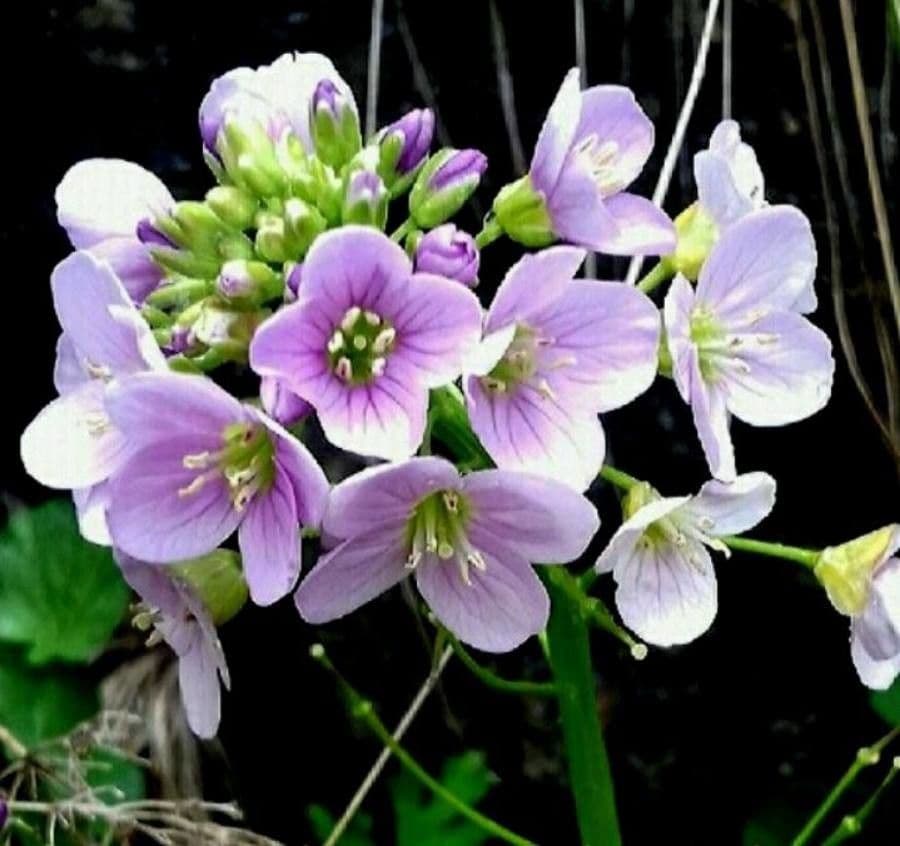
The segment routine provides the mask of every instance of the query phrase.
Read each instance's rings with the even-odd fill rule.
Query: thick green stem
[[[639,483],[639,480],[622,471],[608,465],[604,465],[600,471],[600,475],[603,479],[624,490],[628,490],[635,484]]]
[[[571,786],[575,801],[579,829],[583,846],[619,846],[620,840],[611,772],[603,740],[597,705],[596,687],[591,662],[588,628],[577,595],[581,592],[576,579],[561,566],[546,569],[546,581],[552,601],[550,620],[547,631],[551,664],[555,676]]]
[[[819,557],[819,552],[817,551],[784,544],[734,536],[724,536],[719,539],[729,548],[765,556],[781,558],[799,563],[811,569],[815,567]]]
[[[482,249],[499,238],[504,234],[503,230],[494,217],[490,217],[485,222],[481,231],[476,236],[475,241],[477,248]]]
[[[488,686],[505,693],[551,697],[556,696],[556,686],[552,683],[535,682],[526,680],[509,680],[501,677],[477,662],[471,655],[453,635],[447,631],[446,635],[450,644],[465,667]]]

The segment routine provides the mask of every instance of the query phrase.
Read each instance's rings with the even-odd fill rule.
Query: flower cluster
[[[449,221],[478,187],[488,161],[478,150],[431,149],[434,115],[427,109],[412,111],[365,140],[352,92],[327,58],[314,54],[287,54],[265,68],[237,68],[214,81],[200,108],[201,149],[217,183],[202,200],[175,200],[157,178],[131,162],[97,159],[75,164],[57,190],[58,217],[76,250],[55,269],[50,283],[61,327],[54,383],[60,396],[40,412],[21,438],[24,465],[44,485],[72,490],[85,538],[113,546],[125,577],[144,599],[137,622],[168,642],[180,658],[182,689],[192,728],[208,737],[218,726],[220,684],[229,680],[215,629],[246,599],[267,606],[293,592],[301,618],[314,625],[342,617],[410,576],[440,625],[474,648],[508,651],[546,627],[550,600],[532,564],[566,564],[584,555],[600,521],[585,493],[604,465],[606,446],[600,415],[632,402],[662,373],[690,406],[713,479],[695,497],[663,497],[645,483],[632,484],[624,501],[625,521],[595,565],[616,578],[619,613],[636,634],[659,646],[688,642],[709,627],[716,612],[716,582],[708,548],[728,552],[721,538],[754,527],[773,507],[776,483],[764,472],[738,474],[728,426],[732,415],[756,426],[781,425],[808,417],[829,399],[833,366],[829,341],[805,316],[813,309],[816,254],[809,224],[797,208],[764,206],[759,165],[733,123],[722,124],[695,161],[700,201],[673,224],[660,208],[627,190],[652,153],[654,127],[627,88],[602,85],[581,91],[577,70],[567,74],[539,135],[529,173],[499,191],[483,230],[474,236]],[[640,287],[576,277],[589,249],[616,255],[657,255],[676,277],[661,309]],[[437,395],[455,405],[455,420],[489,457],[477,470],[431,454]],[[533,249],[511,267],[488,304],[478,300],[480,250],[503,234]],[[379,463],[332,485],[301,437],[313,417],[331,445]],[[874,631],[881,604],[854,623],[860,647],[875,661],[886,652]],[[303,538],[320,535],[321,557],[301,580]],[[406,207],[391,237],[385,230],[403,200]],[[246,397],[248,368],[259,390]]]

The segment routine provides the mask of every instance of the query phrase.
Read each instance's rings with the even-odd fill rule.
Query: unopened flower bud
[[[544,196],[534,188],[530,178],[527,175],[501,189],[494,201],[493,209],[496,221],[507,236],[521,244],[531,247],[547,246],[554,241],[556,237]]]
[[[317,85],[312,98],[310,110],[310,128],[316,154],[325,163],[338,169],[348,162],[361,148],[361,139],[359,117],[354,102],[329,79],[323,79]]]
[[[206,195],[206,203],[220,219],[233,228],[240,230],[248,229],[254,224],[258,206],[258,202],[253,195],[235,186],[217,186],[209,191]]]
[[[269,416],[284,426],[291,426],[312,412],[312,407],[303,399],[289,390],[283,381],[273,377],[263,377],[260,386],[260,396],[263,408]]]
[[[207,555],[172,565],[172,569],[177,576],[192,587],[207,609],[214,624],[218,627],[233,618],[241,609],[248,599],[248,589],[241,569],[240,556],[234,550],[218,549]]]
[[[397,196],[407,189],[427,157],[433,138],[435,120],[433,112],[429,109],[418,109],[410,112],[399,120],[381,130],[376,138],[379,153],[378,172],[393,197]]]
[[[327,228],[327,222],[320,212],[314,207],[297,198],[291,198],[285,202],[284,211],[285,233],[289,240],[289,246],[293,254],[292,258],[299,258],[305,254],[317,236]]]
[[[813,572],[825,589],[829,598],[836,609],[843,614],[853,616],[860,614],[866,606],[874,573],[895,552],[900,544],[900,525],[892,524],[838,546],[825,548],[819,555]]]
[[[675,252],[663,259],[690,280],[696,280],[700,270],[718,236],[718,230],[714,221],[698,203],[694,203],[677,216],[674,221],[677,237]]]
[[[348,176],[342,208],[342,222],[373,226],[383,230],[387,220],[389,196],[384,184],[378,174],[368,170],[357,170]]]
[[[216,289],[225,299],[259,304],[281,296],[283,291],[284,284],[282,276],[263,262],[242,260],[231,260],[223,265],[216,282]]]
[[[484,154],[474,149],[456,150],[448,148],[440,151],[431,157],[418,176],[409,197],[409,207],[411,216],[417,225],[426,229],[434,227],[443,222],[457,212],[477,188],[481,177],[487,167],[487,159]]]
[[[476,287],[480,259],[479,252],[471,235],[459,229],[453,223],[447,223],[432,230],[419,239],[414,256],[415,271],[431,273],[457,280],[471,287]]]
[[[157,228],[149,218],[144,218],[138,222],[135,233],[138,240],[143,244],[147,246],[157,246],[174,247],[178,245],[169,237]]]
[[[250,342],[257,327],[270,313],[266,310],[248,311],[227,307],[209,300],[202,304],[198,314],[192,325],[192,331],[196,340],[210,348],[219,350],[232,360],[245,361]]]
[[[257,252],[264,260],[274,263],[280,263],[293,258],[287,242],[285,222],[282,218],[273,215],[269,215],[260,221],[255,240],[255,247]]]
[[[274,144],[264,128],[256,120],[241,120],[227,116],[219,135],[217,147],[225,170],[234,183],[258,196],[266,198],[282,195],[286,187],[287,177],[280,165]]]

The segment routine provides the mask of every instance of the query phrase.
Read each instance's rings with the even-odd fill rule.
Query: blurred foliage
[[[875,711],[889,724],[893,726],[900,726],[900,678],[897,678],[891,687],[883,691],[875,691],[870,694],[870,702]]]
[[[116,567],[109,549],[88,543],[81,538],[71,505],[62,501],[53,501],[33,509],[20,509],[13,512],[0,539],[0,640],[25,645],[29,662],[40,665],[53,660],[85,662],[95,657],[107,643],[124,614],[130,594]]]
[[[433,795],[405,770],[389,781],[395,820],[395,846],[481,846],[490,839],[483,830],[461,816],[441,799]],[[483,799],[497,779],[487,768],[483,754],[477,751],[470,751],[445,761],[439,781],[451,792],[471,807]],[[357,814],[340,841],[347,846],[373,846],[376,842],[372,834],[372,820],[367,814]],[[320,805],[312,805],[306,810],[315,836],[321,840],[326,839],[334,827],[336,821],[332,814]]]
[[[900,0],[886,0],[887,26],[894,47],[900,55]]]
[[[762,808],[745,827],[742,838],[742,846],[784,846],[790,842],[803,825],[805,819],[796,808],[781,800],[774,800]]]

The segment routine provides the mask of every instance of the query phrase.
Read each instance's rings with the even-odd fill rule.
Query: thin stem
[[[682,105],[654,192],[652,199],[655,205],[662,207],[683,142],[687,126],[699,93],[701,83],[705,73],[707,59],[719,6],[721,0],[709,0],[701,39],[686,97]],[[640,272],[642,258],[637,256],[631,260],[625,282],[633,285]]]
[[[732,89],[733,67],[732,55],[733,45],[733,0],[723,0],[722,51],[722,120],[730,119],[732,114]]]
[[[842,26],[850,70],[856,116],[862,143],[868,181],[875,217],[879,243],[897,328],[900,333],[900,283],[894,258],[890,227],[876,157],[872,131],[868,116],[868,103],[856,36],[853,8],[848,0],[839,0]]]
[[[853,783],[861,770],[876,763],[879,759],[881,752],[900,732],[900,727],[897,727],[872,746],[860,748],[850,766],[818,807],[799,833],[791,843],[791,846],[804,846],[808,843],[819,826],[847,790]]]
[[[546,568],[544,575],[551,598],[551,615],[547,631],[551,663],[557,682],[561,718],[570,778],[581,840],[585,846],[620,846],[621,842],[618,826],[612,777],[603,739],[598,710],[595,678],[592,670],[588,629],[577,595],[581,593],[576,578],[561,567]]]
[[[391,235],[391,240],[398,243],[402,241],[414,226],[413,219],[409,217],[403,221]]]
[[[624,490],[628,490],[633,486],[640,483],[640,480],[605,463],[600,470],[601,477],[615,486]]]
[[[365,129],[366,137],[371,137],[375,132],[377,120],[377,106],[379,86],[383,15],[384,11],[384,0],[373,0],[372,7],[370,39],[368,61],[367,84],[366,116]]]
[[[310,651],[311,656],[332,673],[349,699],[354,713],[390,751],[405,768],[426,787],[462,815],[491,835],[515,846],[537,846],[533,842],[520,836],[471,807],[429,774],[395,738],[380,720],[371,702],[362,697],[337,670],[328,658],[321,644],[315,644]]]
[[[769,557],[781,558],[799,563],[811,569],[815,567],[819,557],[819,551],[784,544],[734,536],[724,536],[719,538],[725,545],[732,549],[756,554]]]
[[[878,802],[895,778],[900,770],[900,758],[895,758],[888,772],[867,801],[854,813],[845,816],[823,843],[822,846],[836,846],[860,833],[866,820],[871,814]]]
[[[585,596],[582,605],[583,611],[588,622],[597,626],[615,637],[628,647],[631,655],[636,660],[642,660],[649,654],[646,644],[636,640],[627,630],[617,623],[607,606],[598,598]],[[582,590],[587,590],[585,574],[578,581]],[[596,575],[596,571],[592,569],[587,572]]]
[[[494,217],[490,217],[484,223],[481,231],[476,236],[475,241],[477,248],[482,249],[499,238],[504,234],[501,227]]]
[[[674,269],[670,263],[664,260],[660,260],[637,284],[637,288],[644,293],[649,293],[665,282],[671,279],[674,274]]]
[[[523,173],[526,168],[526,161],[518,124],[513,83],[503,23],[497,7],[496,0],[490,0],[489,6],[493,47],[501,109],[508,137],[513,168],[516,173]]]
[[[446,632],[447,637],[452,648],[460,659],[464,666],[485,684],[499,691],[512,694],[551,697],[556,696],[556,686],[552,683],[535,682],[526,680],[510,680],[503,678],[477,662],[452,633]]]
[[[344,832],[380,775],[391,756],[391,749],[384,746],[371,768],[352,797],[346,808],[330,833],[323,846],[335,846]],[[393,738],[398,742],[402,739],[412,722],[437,684],[442,673],[453,653],[452,649],[448,646],[442,652],[434,668],[420,688],[393,732]]]

